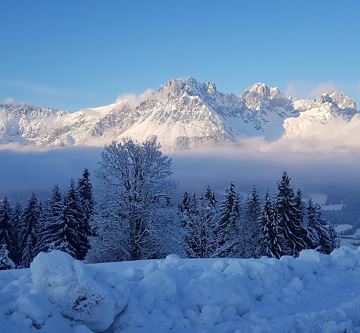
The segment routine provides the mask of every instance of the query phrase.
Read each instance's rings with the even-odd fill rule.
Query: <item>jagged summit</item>
[[[268,98],[270,95],[270,89],[266,84],[262,83],[256,83],[250,86],[246,89],[245,90],[243,94],[243,97],[245,97],[249,95],[256,96],[263,98]]]
[[[280,92],[279,88],[275,87],[269,87],[263,83],[257,83],[250,86],[243,92],[242,96],[247,106],[251,109],[260,110],[265,107],[265,108],[270,107],[278,107],[291,108],[290,103],[291,105],[291,100],[284,95]]]
[[[356,111],[357,110],[356,103],[355,101],[343,93],[341,92],[336,91],[332,91],[323,94],[319,96],[316,100],[319,104],[328,103],[329,103],[335,106],[340,109],[345,110],[352,110]]]
[[[294,99],[284,96],[278,88],[270,87],[263,83],[257,83],[248,87],[241,95],[223,93],[217,90],[214,82],[201,83],[189,76],[189,78],[170,80],[157,90],[147,92],[138,96],[129,96],[121,98],[114,104],[70,113],[47,108],[40,108],[23,104],[0,104],[0,144],[12,143],[45,147],[76,145],[101,145],[129,136],[141,141],[155,135],[165,150],[176,150],[189,148],[201,145],[227,142],[249,137],[262,136],[268,139],[276,139],[283,135],[292,136],[305,135],[319,123],[323,126],[334,119],[349,121],[357,113],[355,101],[340,92],[331,92],[323,94],[314,100]]]
[[[278,87],[270,87],[263,83],[256,83],[246,88],[242,95],[245,99],[247,96],[251,96],[255,97],[255,96],[262,99],[277,99],[281,98],[282,99],[286,98],[280,91]]]
[[[181,79],[176,79],[170,80],[163,85],[163,86],[159,88],[159,91],[165,91],[170,92],[176,94],[181,94],[186,93],[191,95],[195,95],[200,93],[202,89],[204,84],[199,83],[198,81],[191,77],[187,78]]]
[[[182,79],[176,79],[166,82],[163,86],[158,89],[158,92],[164,93],[164,92],[173,97],[176,96],[180,96],[184,95],[204,97],[204,95],[213,93],[217,92],[215,83],[213,82],[201,83],[192,77]]]

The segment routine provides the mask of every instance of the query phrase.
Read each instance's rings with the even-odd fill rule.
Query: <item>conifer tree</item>
[[[70,187],[64,201],[62,216],[62,222],[63,226],[62,231],[62,243],[58,246],[61,250],[68,253],[75,258],[80,260],[84,259],[83,253],[79,243],[79,228],[81,221],[82,216],[80,211],[80,207],[78,199],[74,181],[72,179],[71,182]]]
[[[92,222],[94,214],[94,202],[92,190],[92,185],[89,178],[89,172],[86,168],[83,173],[82,178],[78,180],[77,192],[81,211],[81,217],[78,231],[79,235],[79,257],[83,259],[85,258],[90,248],[90,237],[94,235],[94,232],[92,226]]]
[[[330,254],[338,245],[338,241],[334,230],[326,221],[322,216],[320,206],[313,203],[314,202],[310,199],[307,206],[307,212],[308,226],[309,236],[312,242],[312,248],[316,249],[321,252],[326,254]]]
[[[216,201],[215,194],[209,185],[208,184],[206,191],[204,195],[204,197],[207,201],[211,207],[216,207],[217,199]]]
[[[15,245],[13,237],[13,231],[11,221],[11,217],[10,206],[6,196],[0,204],[0,244],[1,252],[4,257],[5,262],[7,257],[12,260],[14,256]]]
[[[6,243],[3,243],[0,247],[0,270],[4,270],[11,269],[15,268],[16,266],[12,259],[11,260],[10,254],[7,247]]]
[[[182,219],[184,228],[185,238],[185,249],[187,257],[198,258],[205,258],[212,257],[216,249],[215,233],[216,203],[215,196],[210,187],[208,187],[203,197],[197,198],[195,194],[189,199],[187,193],[184,196],[182,206],[184,214]]]
[[[51,197],[47,203],[45,212],[46,220],[40,232],[40,237],[37,247],[39,252],[41,251],[46,252],[57,249],[62,250],[64,249],[65,235],[66,235],[63,211],[63,200],[58,186],[56,185],[53,189]]]
[[[215,253],[217,246],[216,236],[217,220],[218,215],[217,208],[217,201],[214,193],[210,186],[208,186],[204,195],[202,199],[202,209],[205,216],[206,225],[206,229],[207,245],[206,257],[212,257]]]
[[[11,209],[11,214],[12,238],[14,246],[12,252],[13,260],[16,266],[19,266],[21,263],[21,245],[19,233],[21,230],[21,216],[22,212],[21,207],[19,203],[16,203],[12,210]]]
[[[240,215],[240,205],[238,196],[236,192],[234,183],[232,182],[227,190],[224,198],[220,205],[220,217],[216,229],[216,250],[217,256],[227,256],[232,255],[235,250],[235,246],[238,241],[236,237]]]
[[[201,209],[200,206],[200,200],[197,198],[195,192],[190,200],[187,212],[187,216],[185,230],[185,248],[186,256],[190,258],[204,258],[205,240],[205,222],[202,218],[200,214]]]
[[[246,201],[245,208],[245,218],[255,224],[259,217],[261,213],[261,206],[259,196],[256,188],[254,185],[251,192]]]
[[[48,206],[48,202],[46,200],[43,204],[41,201],[38,201],[38,214],[37,233],[36,238],[37,236],[37,240],[35,250],[36,255],[44,250],[41,248],[41,244],[43,244],[42,238],[44,237],[44,231],[46,228],[48,221],[49,210]]]
[[[281,245],[282,241],[281,239],[282,233],[278,224],[276,213],[273,205],[271,201],[270,194],[267,192],[265,196],[265,200],[261,214],[258,221],[260,229],[260,256],[264,255],[270,257],[280,258],[282,252]]]
[[[182,201],[179,208],[180,212],[180,224],[182,228],[184,228],[186,227],[190,217],[189,213],[190,205],[190,195],[187,193],[189,192],[185,192],[182,198]]]
[[[260,230],[258,222],[261,212],[261,206],[259,196],[257,190],[254,186],[251,192],[246,201],[245,206],[245,213],[241,223],[242,251],[242,255],[245,257],[256,257],[258,252],[259,244]]]
[[[283,242],[281,245],[282,251],[282,255],[288,255],[297,256],[301,250],[306,249],[306,242],[307,234],[305,229],[300,225],[298,209],[296,205],[294,191],[290,184],[290,179],[285,171],[281,179],[278,183],[278,190],[276,198],[276,204],[277,218],[280,227],[283,233]]]
[[[39,210],[39,206],[38,201],[34,193],[28,201],[22,213],[21,218],[21,231],[20,235],[21,249],[21,265],[24,267],[28,267],[36,255],[37,238],[39,218],[40,217]]]
[[[330,236],[331,243],[330,248],[333,250],[340,247],[341,245],[341,239],[339,235],[333,226],[334,225],[328,225]]]
[[[304,214],[305,216],[305,208],[303,200],[303,195],[301,190],[299,188],[296,193],[294,201],[295,201],[296,212],[297,212],[296,218],[298,222],[297,222],[300,226],[305,227]]]

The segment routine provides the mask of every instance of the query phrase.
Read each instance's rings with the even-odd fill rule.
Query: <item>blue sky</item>
[[[360,102],[360,19],[360,1],[306,1],[230,1],[211,0],[115,1],[69,0],[55,1],[41,0],[33,1],[1,0],[0,8],[0,101],[12,99],[37,105],[76,110],[83,107],[103,105],[114,101],[120,95],[128,93],[139,93],[148,88],[157,88],[169,79],[192,76],[201,81],[215,81],[219,90],[240,93],[250,84],[260,82],[278,86],[289,94],[306,97],[312,97],[325,90],[336,88],[345,92]]]

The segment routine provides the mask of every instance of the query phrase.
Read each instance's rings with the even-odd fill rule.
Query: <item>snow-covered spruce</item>
[[[8,269],[10,268],[14,268],[15,266],[14,262],[16,249],[16,244],[13,237],[13,228],[11,218],[10,206],[6,196],[2,202],[1,201],[0,208],[0,270]]]
[[[187,192],[185,192],[180,207],[180,219],[184,234],[184,245],[186,256],[189,258],[209,258],[214,256],[217,250],[216,227],[217,218],[216,201],[214,193],[209,185],[204,195],[198,198],[195,193],[190,197]]]
[[[21,226],[19,238],[20,240],[20,250],[21,254],[20,259],[20,266],[24,267],[28,267],[36,255],[37,251],[38,237],[40,229],[40,210],[39,203],[34,193],[33,193],[26,205],[22,213],[20,222]]]
[[[90,243],[90,236],[94,236],[94,231],[92,225],[93,221],[93,217],[95,213],[95,205],[93,196],[92,185],[90,181],[90,174],[87,168],[83,172],[82,177],[78,180],[77,189],[77,193],[79,201],[80,209],[80,218],[78,230],[77,230],[79,242],[79,253],[78,258],[84,260],[91,246]]]
[[[246,200],[244,208],[244,213],[241,219],[240,230],[240,236],[241,238],[240,245],[242,257],[250,258],[251,257],[256,257],[259,255],[260,237],[260,226],[258,222],[261,212],[261,205],[258,192],[255,187],[253,187]]]
[[[229,256],[236,255],[236,246],[239,242],[238,234],[239,232],[240,208],[239,196],[238,195],[235,188],[235,184],[231,183],[227,189],[223,200],[221,201],[219,209],[219,216],[217,224],[215,229],[216,247],[216,251],[214,256],[219,257],[224,257]]]
[[[39,219],[35,254],[52,250],[60,250],[69,253],[76,259],[84,260],[90,248],[90,236],[95,235],[92,226],[92,221],[94,213],[94,206],[92,190],[92,186],[89,177],[89,172],[85,168],[82,178],[78,180],[77,186],[72,179],[68,191],[64,197],[62,195],[57,184],[53,189],[50,199],[46,200],[41,211]]]
[[[297,258],[285,256],[278,260],[264,257],[260,259],[182,259],[172,254],[163,260],[140,261],[87,265],[62,252],[40,253],[34,260],[29,269],[0,271],[0,331],[8,333],[28,333],[32,332],[47,333],[88,333],[92,332],[129,333],[167,332],[182,333],[204,332],[211,333],[246,332],[324,332],[331,333],[360,331],[359,311],[360,307],[360,250],[343,247],[333,251],[329,256],[313,250],[303,250]]]
[[[282,235],[279,224],[277,219],[276,212],[271,200],[269,192],[267,192],[265,196],[265,201],[263,205],[262,213],[258,219],[258,223],[260,231],[258,239],[259,239],[259,246],[258,251],[260,255],[268,256],[269,257],[280,258],[282,252],[281,247],[281,239]]]
[[[307,248],[307,235],[306,230],[302,225],[301,211],[299,209],[293,189],[290,184],[290,179],[286,172],[284,172],[278,184],[278,190],[276,195],[275,204],[277,218],[281,235],[281,243],[280,243],[282,255],[288,255],[297,256],[300,251]]]

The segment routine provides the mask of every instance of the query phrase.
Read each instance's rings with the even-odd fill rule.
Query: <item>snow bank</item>
[[[312,250],[302,251],[298,258],[283,257],[279,260],[266,258],[256,260],[226,259],[182,259],[172,254],[164,260],[159,260],[87,265],[72,259],[68,255],[56,251],[49,254],[41,254],[36,257],[29,270],[0,272],[0,332],[58,332],[64,333],[107,332],[111,333],[134,332],[202,332],[206,333],[249,332],[351,332],[360,330],[360,250],[343,247],[326,256]]]
[[[75,260],[68,254],[58,251],[54,251],[50,253],[41,253],[34,259],[29,270],[23,270],[19,279],[11,275],[13,271],[5,271],[0,274],[0,282],[2,274],[7,278],[0,293],[0,302],[8,302],[8,306],[1,313],[5,318],[0,319],[0,332],[8,332],[8,327],[16,324],[24,327],[18,328],[13,332],[21,333],[36,330],[43,330],[47,332],[101,332],[110,327],[116,316],[124,310],[128,299],[128,288],[125,288],[123,278],[110,274],[104,274],[95,270],[79,261]],[[6,323],[8,319],[14,323]]]
[[[336,225],[335,228],[336,232],[340,233],[340,234],[345,231],[349,230],[353,228],[353,225],[349,224],[338,224],[340,225]]]
[[[45,291],[50,302],[57,305],[62,315],[73,320],[81,322],[94,331],[103,331],[109,327],[113,322],[115,317],[123,310],[127,302],[127,293],[125,288],[120,284],[118,280],[113,280],[104,275],[100,278],[96,275],[96,271],[90,268],[79,261],[73,260],[71,256],[65,253],[58,251],[54,251],[48,254],[41,253],[36,257],[30,267],[33,285],[35,289]]]
[[[338,211],[342,210],[345,206],[345,204],[333,204],[331,205],[325,205],[320,208],[324,211]]]

